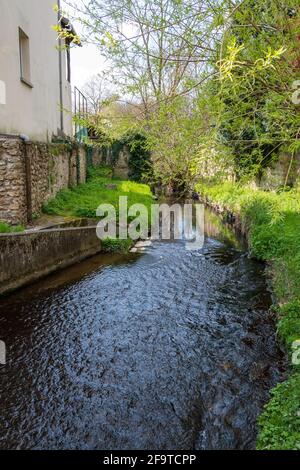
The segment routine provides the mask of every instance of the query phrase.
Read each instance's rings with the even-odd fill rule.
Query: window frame
[[[33,85],[31,81],[31,75],[30,52],[30,48],[29,37],[24,31],[21,27],[18,28],[19,40],[19,51],[20,73],[20,81],[26,85],[31,88],[33,88]],[[27,74],[25,71],[25,61],[28,61],[27,66]],[[26,53],[27,57],[25,57],[25,45],[27,49]]]

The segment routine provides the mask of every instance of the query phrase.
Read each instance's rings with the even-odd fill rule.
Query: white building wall
[[[53,9],[54,0],[0,0],[0,134],[24,134],[29,136],[31,140],[36,140],[45,142],[50,141],[54,135],[58,135],[60,130],[59,58],[57,34],[52,28],[57,22],[57,14]],[[19,26],[29,36],[30,46],[31,80],[33,88],[20,81]],[[62,51],[62,66],[64,109],[64,131],[66,135],[72,136],[71,101],[71,87],[66,78],[66,52]]]

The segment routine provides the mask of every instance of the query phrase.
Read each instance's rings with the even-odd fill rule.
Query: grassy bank
[[[270,271],[272,276],[274,292],[277,300],[274,306],[278,319],[278,335],[285,345],[290,357],[290,378],[272,390],[270,400],[259,419],[260,431],[257,444],[257,449],[300,449],[300,365],[293,364],[292,355],[295,350],[292,345],[296,340],[300,340],[300,192],[296,190],[276,194],[248,188],[231,183],[211,184],[202,183],[198,185],[197,190],[210,201],[221,206],[225,209],[239,215],[249,237],[251,253],[256,258],[270,262]]]
[[[20,225],[16,226],[10,226],[9,224],[0,221],[0,233],[16,233],[24,231],[24,227]]]
[[[105,167],[102,167],[89,170],[87,182],[71,189],[65,189],[60,191],[56,197],[43,206],[43,211],[47,214],[53,215],[83,217],[92,218],[96,217],[96,210],[100,204],[111,204],[115,207],[118,219],[118,214],[119,196],[128,196],[128,207],[137,203],[144,204],[148,209],[153,201],[151,191],[148,185],[140,184],[135,182],[112,179],[111,170]]]
[[[132,239],[128,238],[123,240],[118,239],[114,239],[106,238],[108,239],[102,241],[102,251],[106,253],[117,253],[124,254],[128,252],[134,243]]]

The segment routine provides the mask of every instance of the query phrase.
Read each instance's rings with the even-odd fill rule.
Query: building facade
[[[66,46],[64,38],[59,48],[58,35],[54,28],[58,21],[58,14],[53,7],[53,0],[0,0],[0,135],[26,136],[31,140],[43,142],[50,142],[56,137],[72,137],[72,108],[70,76],[70,52]]]

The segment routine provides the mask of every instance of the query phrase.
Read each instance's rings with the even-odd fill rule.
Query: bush
[[[0,233],[16,233],[24,231],[24,227],[20,225],[15,226],[11,226],[6,223],[2,222],[0,222]]]
[[[151,168],[150,153],[148,146],[147,138],[144,134],[135,132],[127,132],[120,140],[114,141],[112,145],[113,161],[116,161],[118,157],[120,151],[125,144],[128,147],[130,155],[129,156],[129,176],[131,180],[136,181],[142,181],[145,174],[148,174]]]
[[[107,238],[107,239],[101,241],[102,246],[102,250],[105,252],[112,253],[127,253],[128,251],[131,247],[133,243],[133,241],[129,238],[124,240]]]
[[[284,342],[290,353],[292,344],[295,340],[300,340],[300,300],[295,300],[282,306],[278,310],[278,314],[280,319],[278,325],[278,333],[281,338]],[[300,408],[300,401],[299,406]]]
[[[258,439],[257,445],[257,449],[262,450],[300,450],[300,411],[299,407],[300,401],[300,373],[292,375],[287,381],[276,386],[271,392],[272,398],[266,406],[258,421],[261,429]]]

